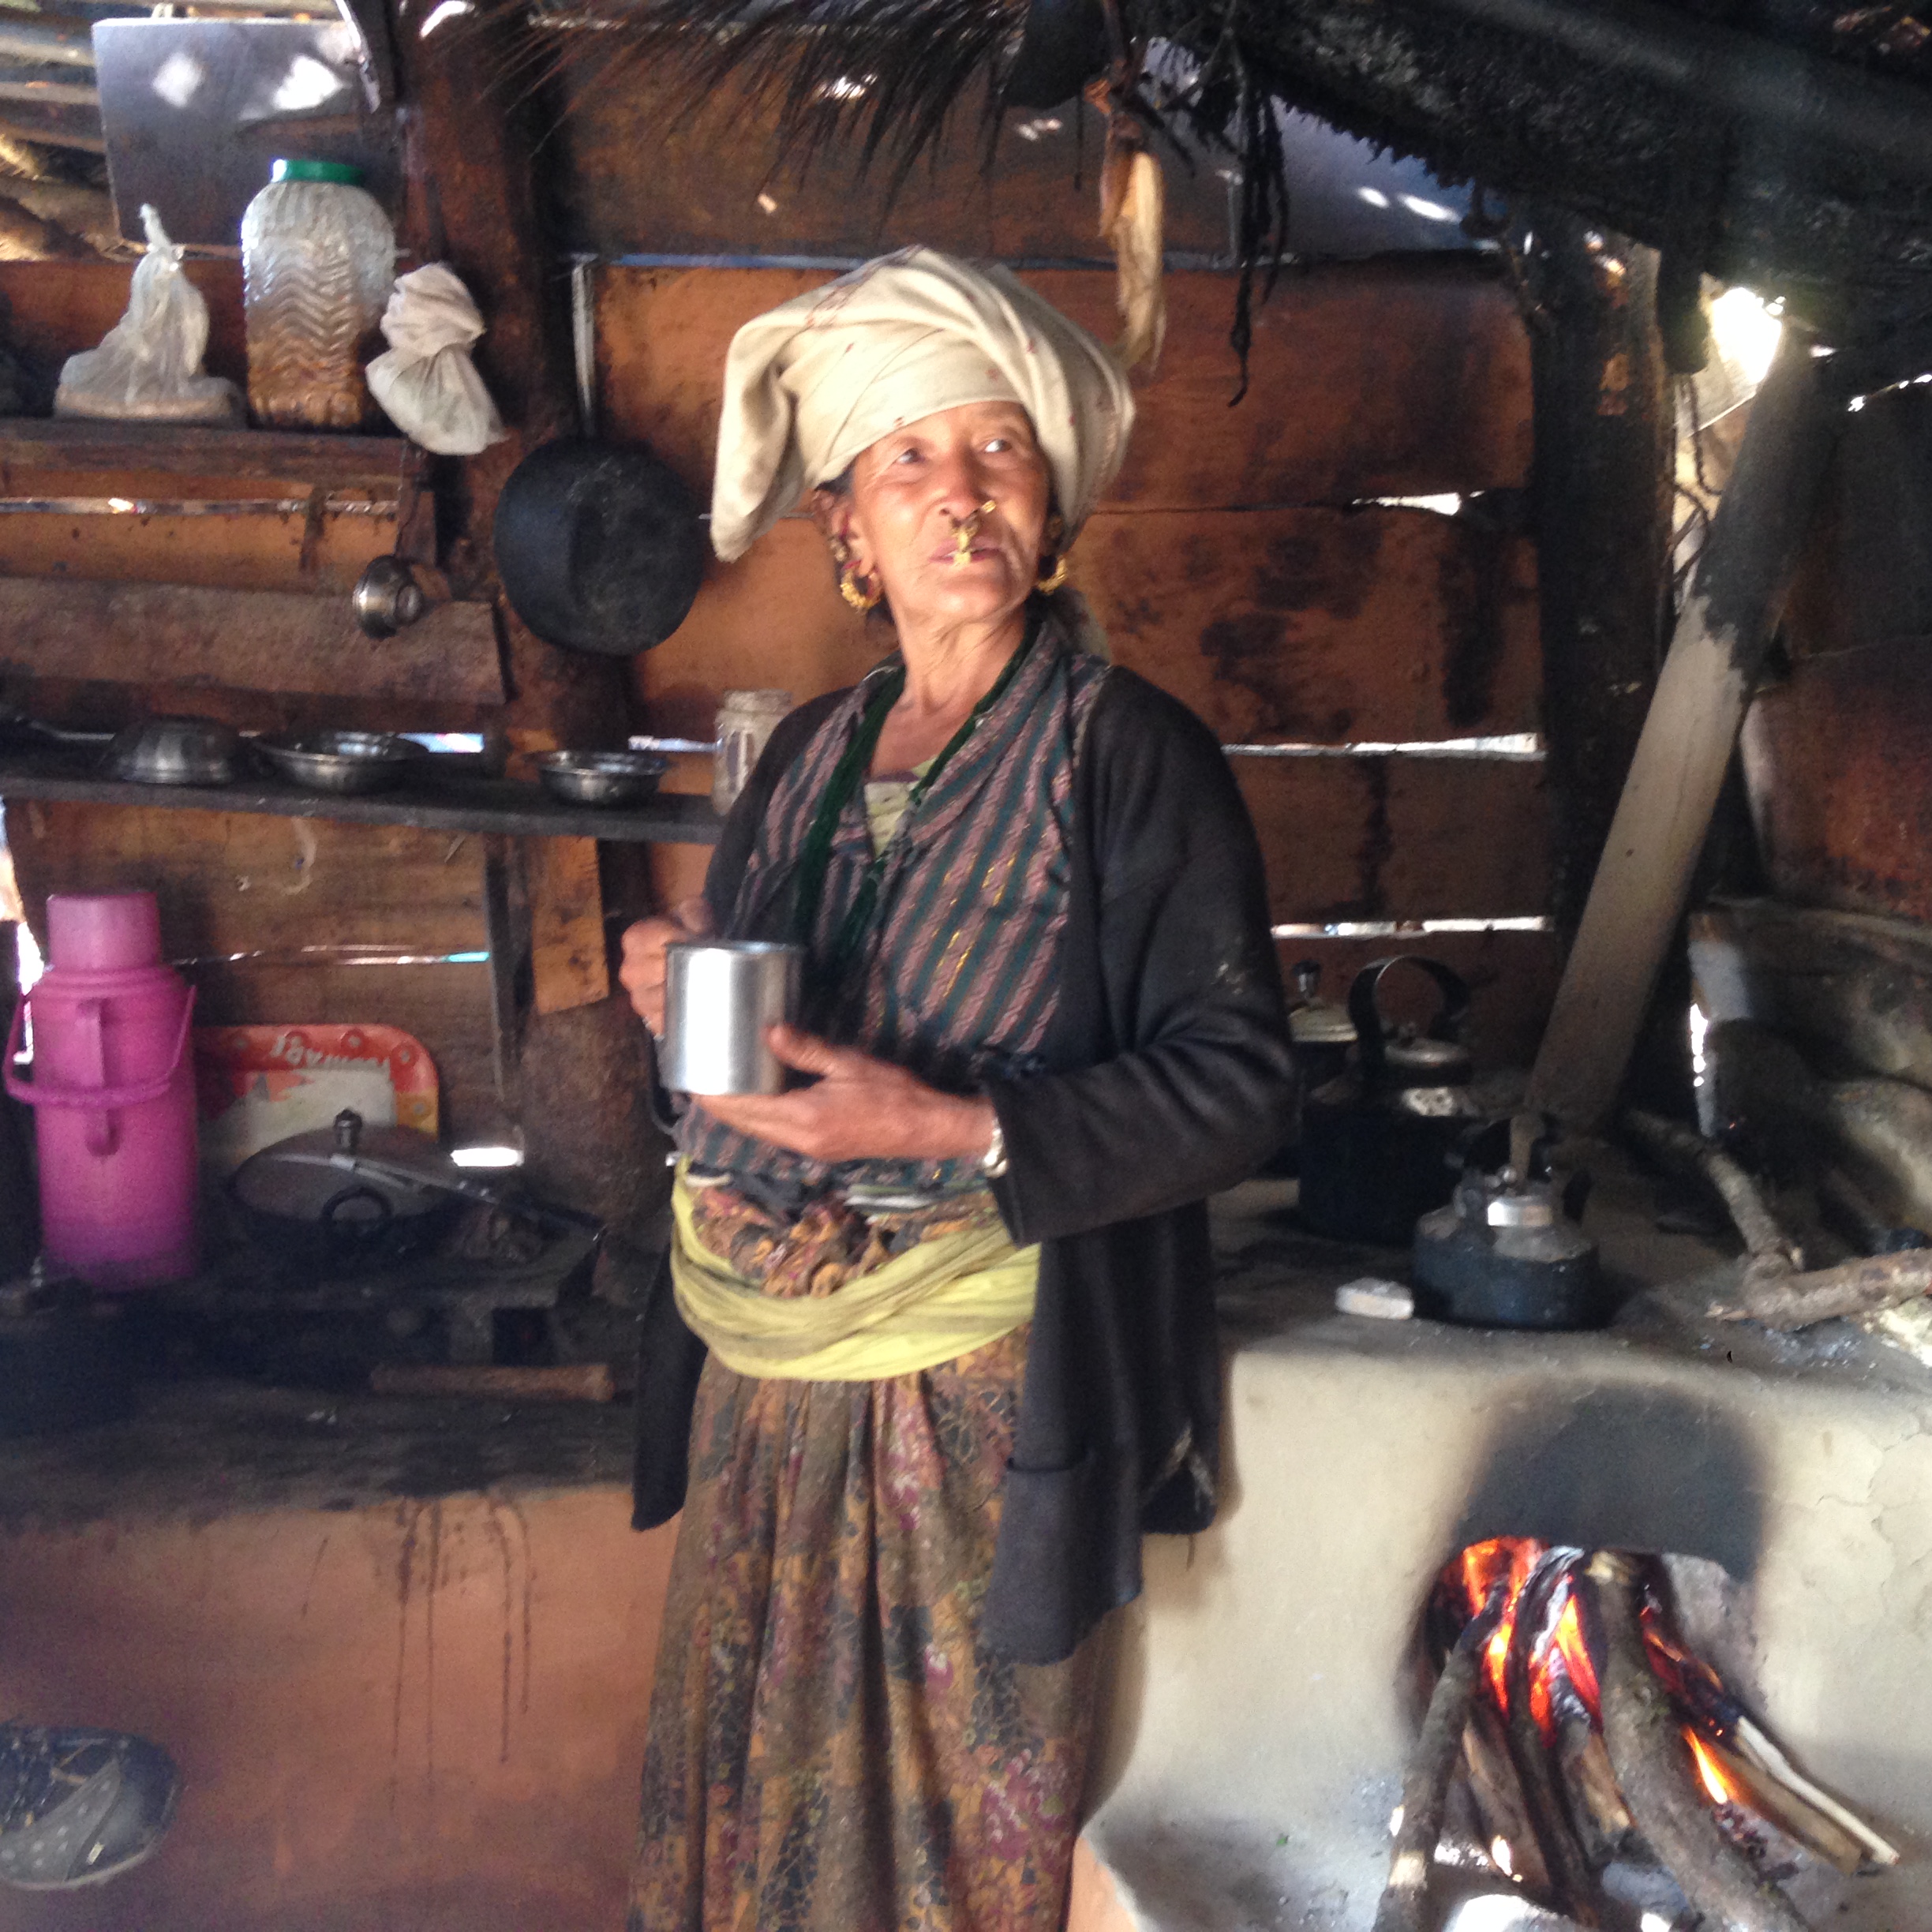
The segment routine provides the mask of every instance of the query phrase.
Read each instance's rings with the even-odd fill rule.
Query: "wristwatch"
[[[979,1164],[983,1174],[990,1180],[1003,1177],[1008,1172],[1008,1164],[1002,1126],[996,1116],[990,1142]]]

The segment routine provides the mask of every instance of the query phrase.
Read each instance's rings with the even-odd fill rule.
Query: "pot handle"
[[[1379,987],[1384,974],[1395,966],[1407,964],[1422,970],[1434,981],[1443,1003],[1427,1030],[1430,1038],[1453,1042],[1458,1040],[1470,1006],[1470,990],[1462,978],[1444,963],[1420,955],[1397,955],[1372,961],[1357,974],[1350,987],[1347,1008],[1355,1031],[1361,1063],[1367,1073],[1379,1074],[1384,1065],[1385,1023],[1378,1002]]]
[[[375,1187],[358,1182],[343,1189],[324,1201],[317,1215],[318,1222],[325,1228],[333,1230],[343,1211],[353,1203],[372,1203],[377,1211],[373,1219],[361,1226],[352,1226],[352,1231],[359,1236],[377,1233],[394,1219],[395,1209],[390,1200]]]
[[[105,1113],[137,1106],[160,1098],[168,1091],[183,1066],[189,1046],[197,990],[189,988],[168,1069],[163,1073],[125,1086],[56,1087],[41,1080],[29,1082],[18,1077],[15,1058],[20,1051],[32,993],[24,994],[17,1005],[0,1072],[7,1094],[27,1105],[79,1107]],[[105,1076],[99,1042],[100,1013],[98,1002],[83,1002],[84,1026],[91,1027],[95,1046],[93,1063]]]

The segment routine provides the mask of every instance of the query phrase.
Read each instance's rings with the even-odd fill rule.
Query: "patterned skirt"
[[[841,1383],[747,1379],[708,1362],[694,1413],[690,1485],[679,1531],[650,1714],[630,1932],[1054,1932],[1061,1923],[1091,1724],[1092,1645],[1054,1667],[1015,1665],[986,1652],[979,1635],[1026,1350],[1024,1328],[941,1368],[878,1382]],[[831,1293],[880,1237],[878,1227],[832,1209],[823,1224],[770,1242],[756,1212],[721,1190],[699,1231],[773,1293]]]

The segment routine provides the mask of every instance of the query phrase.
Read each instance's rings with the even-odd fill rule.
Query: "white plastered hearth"
[[[1859,1810],[1905,1852],[1896,1871],[1806,1889],[1807,1915],[1837,1932],[1926,1932],[1932,1926],[1932,1374],[1842,1324],[1805,1342],[1773,1342],[1754,1331],[1671,1319],[1702,1301],[1696,1292],[1653,1299],[1651,1318],[1604,1335],[1535,1335],[1364,1320],[1328,1312],[1329,1281],[1282,1280],[1270,1296],[1264,1242],[1237,1279],[1238,1335],[1228,1368],[1227,1504],[1215,1529],[1193,1540],[1149,1539],[1145,1596],[1116,1619],[1110,1709],[1086,1844],[1118,1895],[1104,1923],[1166,1932],[1367,1932],[1386,1871],[1388,1822],[1417,1719],[1417,1618],[1437,1570],[1462,1544],[1496,1534],[1672,1551],[1719,1562],[1745,1586],[1720,1664],[1747,1703],[1803,1769]]]

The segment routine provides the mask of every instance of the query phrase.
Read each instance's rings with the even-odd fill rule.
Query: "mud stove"
[[[1088,1923],[1192,1932],[1369,1932],[1390,1868],[1391,1819],[1435,1675],[1428,1608],[1446,1567],[1494,1538],[1661,1556],[1689,1642],[1799,1771],[1900,1855],[1849,1875],[1817,1855],[1778,1868],[1803,1924],[1844,1932],[1925,1932],[1932,1926],[1932,1372],[1908,1352],[1836,1322],[1799,1339],[1703,1318],[1723,1250],[1656,1234],[1647,1202],[1610,1215],[1606,1264],[1676,1287],[1639,1293],[1606,1332],[1542,1335],[1361,1319],[1333,1312],[1346,1260],[1310,1258],[1267,1213],[1224,1221],[1230,1329],[1227,1504],[1215,1530],[1190,1541],[1150,1541],[1146,1596],[1123,1617],[1113,1663],[1116,1692],[1087,1842],[1114,1893]],[[1423,1923],[1451,1932],[1500,1932],[1541,1924],[1518,1881],[1522,1850],[1480,1840],[1494,1827],[1452,1809]],[[1629,1932],[1676,1932],[1698,1923],[1679,1896],[1612,1870],[1602,1924]]]

